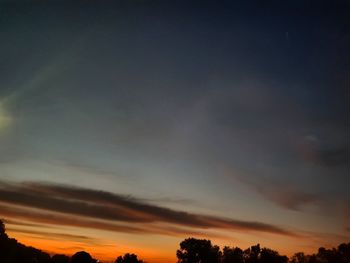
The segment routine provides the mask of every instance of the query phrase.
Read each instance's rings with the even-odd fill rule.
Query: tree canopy
[[[71,263],[95,263],[98,261],[94,259],[93,259],[90,254],[84,251],[78,251],[80,252],[76,252],[71,258]]]
[[[181,263],[220,263],[220,250],[218,246],[213,246],[210,240],[189,238],[180,243],[180,248],[177,252],[178,262]]]
[[[124,256],[120,256],[116,259],[115,263],[143,263],[143,261],[138,259],[137,256],[138,255],[126,253]]]

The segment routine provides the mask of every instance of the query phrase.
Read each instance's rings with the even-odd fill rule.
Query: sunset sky
[[[331,247],[350,240],[350,38],[349,1],[145,1],[20,1],[0,0],[0,218],[5,220],[8,234],[23,243],[49,252],[70,254],[83,249],[101,260],[111,261],[125,252],[135,253],[141,258],[154,263],[176,262],[176,250],[183,239],[190,237],[211,239],[214,244],[245,247],[259,243],[288,255],[298,251],[313,252],[320,246]]]

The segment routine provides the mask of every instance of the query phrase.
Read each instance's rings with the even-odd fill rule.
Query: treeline
[[[177,252],[178,263],[350,263],[350,243],[346,244],[340,244],[337,248],[327,249],[321,247],[316,254],[306,255],[301,252],[295,254],[290,258],[279,254],[278,252],[268,248],[261,248],[259,244],[243,250],[238,247],[231,247],[225,246],[221,251],[219,246],[213,245],[210,240],[189,238],[180,243],[180,248]]]
[[[279,254],[278,252],[268,248],[261,248],[259,244],[243,250],[238,247],[230,247],[226,246],[221,250],[219,246],[213,245],[210,240],[189,238],[182,241],[179,248],[176,253],[178,259],[178,263],[350,263],[350,243],[346,244],[340,244],[337,248],[327,249],[321,247],[316,254],[306,255],[301,252],[295,254],[290,258]],[[77,252],[71,257],[64,255],[55,255],[51,256],[47,253],[35,248],[26,246],[7,236],[4,223],[0,219],[0,263],[98,263],[99,261],[95,259],[88,253],[84,251]],[[138,259],[137,255],[128,253],[115,259],[115,263],[146,263],[145,261]]]

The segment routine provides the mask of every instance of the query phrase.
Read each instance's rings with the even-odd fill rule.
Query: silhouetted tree
[[[218,246],[213,246],[210,240],[189,238],[180,243],[180,248],[177,252],[178,263],[219,263],[221,255],[220,250]]]
[[[15,249],[15,258],[14,262],[29,263],[50,263],[51,258],[50,258],[49,254],[45,253],[40,250],[36,249],[32,247],[28,247],[18,243],[16,240],[17,246]]]
[[[221,262],[224,263],[244,263],[243,250],[237,247],[232,248],[225,246],[223,249],[222,257]]]
[[[321,262],[326,262],[339,263],[340,261],[340,256],[338,253],[337,249],[333,248],[334,249],[326,249],[322,247],[320,248],[319,249],[317,255],[316,255],[318,260]]]
[[[309,260],[307,256],[302,252],[297,252],[299,253],[295,253],[291,258],[290,262],[293,263],[308,263],[308,259]]]
[[[347,244],[343,243],[338,246],[338,251],[340,262],[343,263],[350,262],[350,243]]]
[[[260,244],[256,244],[258,245],[252,246],[244,251],[244,255],[245,263],[257,263],[259,262],[259,258],[260,252],[261,251]]]
[[[6,229],[3,221],[0,221],[0,262],[3,263],[50,263],[51,259],[49,255],[35,248],[26,246],[17,242],[17,240],[8,237],[6,233]]]
[[[5,225],[1,219],[0,222],[0,239],[7,239],[8,237],[6,233]]]
[[[95,263],[96,261],[96,260],[92,258],[90,254],[84,251],[82,251],[75,253],[71,258],[71,263]]]
[[[137,256],[138,255],[126,253],[124,256],[120,256],[116,259],[115,263],[143,263],[143,261],[138,259]]]
[[[287,263],[288,261],[288,257],[279,255],[279,253],[278,252],[267,248],[264,248],[260,250],[259,261],[261,263]]]
[[[320,263],[317,258],[315,254],[311,255],[308,257],[308,263]]]

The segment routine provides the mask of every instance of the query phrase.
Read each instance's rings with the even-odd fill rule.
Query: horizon
[[[215,255],[223,260],[218,262],[251,262],[248,260],[256,260],[256,250],[260,255],[257,257],[264,262],[309,262],[320,262],[316,260],[324,261],[332,263],[338,262],[348,262],[350,243],[344,243],[340,244],[336,247],[319,247],[317,251],[309,254],[302,251],[287,256],[279,253],[279,251],[263,246],[258,243],[248,247],[246,249],[235,246],[226,245],[221,247],[214,244],[208,239],[200,239],[189,237],[180,242],[176,252],[178,260],[184,256],[179,262],[186,262],[188,253],[197,252],[204,257],[204,260],[208,260],[208,246],[204,255],[202,250],[195,251],[199,247],[203,246],[204,243],[210,246],[217,254]],[[132,252],[127,252],[122,255],[118,255],[110,259],[100,260],[94,256],[94,254],[84,250],[78,250],[72,253],[56,252],[41,250],[31,245],[25,248],[32,248],[40,253],[47,253],[53,263],[55,257],[60,256],[69,257],[63,260],[57,262],[72,262],[96,263],[100,262],[104,263],[117,262],[123,262],[146,263],[150,261],[144,261],[138,257],[138,255]],[[4,223],[4,221],[0,220],[1,225],[0,238],[2,245],[5,245],[4,240],[14,241],[16,242],[11,244],[18,244],[18,241],[7,235],[7,229]],[[74,260],[72,259],[81,253],[87,254],[90,260],[84,257],[83,261],[78,261],[78,257]],[[45,254],[41,259],[32,251],[32,260],[44,260],[43,262],[52,262],[45,260]],[[157,260],[151,259],[151,262],[165,262],[157,256]],[[243,257],[241,261],[236,257],[241,252]],[[30,260],[28,252],[27,251],[27,257],[21,259]],[[20,259],[10,261],[16,263],[22,261]],[[197,243],[197,248],[193,246],[193,242]],[[65,238],[70,238],[70,235],[64,235]],[[2,259],[7,260],[5,250],[5,255]],[[134,261],[128,256],[134,257]],[[19,251],[18,250],[18,254],[24,253]],[[16,250],[20,248],[16,245]],[[179,252],[183,256],[178,256]],[[169,258],[164,261],[169,262]],[[15,249],[12,245],[12,251]],[[191,252],[191,249],[196,249]]]
[[[227,245],[245,248],[259,243],[289,256],[300,251],[313,254],[320,246],[333,247],[350,240],[350,117],[350,38],[349,1],[277,1],[273,0],[259,1],[178,1],[144,0],[88,1],[0,0],[0,218],[5,219],[9,235],[20,242],[54,253],[72,254],[79,248],[102,260],[131,252],[143,259],[155,263],[176,261],[176,250],[182,239],[189,237],[209,239],[221,247]]]

